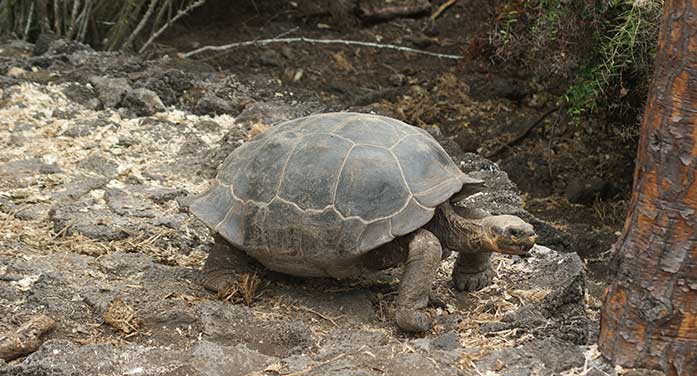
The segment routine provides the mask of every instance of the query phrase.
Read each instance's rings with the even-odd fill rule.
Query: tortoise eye
[[[514,237],[521,237],[525,235],[525,231],[522,230],[514,227],[509,227],[506,231],[506,233]]]

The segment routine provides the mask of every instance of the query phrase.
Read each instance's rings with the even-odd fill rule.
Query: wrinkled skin
[[[423,309],[427,306],[434,278],[441,261],[453,251],[459,253],[452,275],[455,287],[461,291],[473,291],[481,289],[491,283],[494,275],[489,262],[492,252],[522,255],[528,252],[535,243],[536,237],[533,227],[518,217],[507,215],[492,216],[485,212],[454,207],[446,202],[437,208],[434,218],[422,228],[392,241],[363,255],[347,268],[346,275],[359,275],[372,270],[380,270],[404,265],[404,272],[400,283],[396,314],[396,322],[401,329],[413,332],[422,332],[431,329],[431,319]],[[236,273],[246,269],[251,261],[245,253],[229,244],[222,237],[216,236],[216,243],[203,269],[206,274],[203,285],[214,291],[223,291],[237,280]]]

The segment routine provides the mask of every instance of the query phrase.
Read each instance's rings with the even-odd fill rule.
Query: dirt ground
[[[497,2],[458,1],[434,21],[424,14],[376,22],[322,13],[303,2],[248,1],[225,13],[206,8],[162,39],[147,56],[100,53],[73,43],[57,41],[42,55],[32,56],[33,45],[7,39],[0,47],[0,239],[0,333],[8,333],[42,313],[58,322],[35,353],[0,366],[0,375],[140,374],[155,375],[424,375],[611,374],[615,371],[603,363],[593,344],[597,332],[599,299],[607,277],[607,252],[620,229],[630,186],[634,145],[601,122],[583,127],[569,123],[558,108],[559,82],[545,82],[531,73],[491,61],[480,49]],[[468,203],[497,213],[519,215],[534,224],[541,240],[529,258],[497,256],[495,284],[477,293],[458,293],[449,282],[452,257],[440,269],[435,291],[440,303],[427,309],[436,322],[432,331],[418,336],[400,332],[393,323],[398,269],[357,280],[301,279],[264,271],[240,277],[239,288],[219,297],[201,287],[199,269],[212,243],[209,231],[186,211],[189,197],[204,190],[220,162],[231,150],[276,122],[309,114],[336,110],[369,111],[401,119],[430,131],[465,171],[488,182],[486,191]],[[465,57],[453,60],[393,50],[352,46],[278,43],[203,53],[184,60],[178,55],[202,46],[271,38],[300,36],[386,43]]]

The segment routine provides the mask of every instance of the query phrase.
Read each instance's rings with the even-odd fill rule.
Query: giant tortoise
[[[492,252],[524,254],[534,245],[536,236],[531,226],[516,216],[490,214],[454,205],[457,199],[481,190],[483,182],[462,173],[437,141],[424,130],[391,118],[367,114],[341,112],[315,115],[288,121],[276,126],[234,150],[219,167],[218,174],[209,189],[195,198],[190,207],[191,212],[216,232],[216,242],[204,266],[204,286],[215,291],[223,290],[236,280],[234,272],[249,255],[269,269],[297,276],[345,278],[383,269],[404,265],[397,301],[396,320],[399,327],[408,331],[425,331],[431,327],[431,319],[423,310],[427,305],[434,277],[441,261],[452,251],[459,253],[452,275],[455,287],[460,290],[477,290],[489,284],[494,276],[488,261]]]

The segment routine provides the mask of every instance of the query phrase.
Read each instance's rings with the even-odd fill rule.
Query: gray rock
[[[442,365],[430,360],[427,355],[418,353],[402,353],[387,361],[384,367],[387,374],[409,376],[436,375],[450,375],[455,376],[461,373],[455,368],[446,365]]]
[[[105,177],[111,179],[115,178],[118,174],[118,164],[110,159],[100,154],[93,153],[78,162],[78,167],[82,169]]]
[[[321,358],[328,358],[343,353],[355,351],[363,347],[373,347],[387,344],[389,340],[385,332],[354,329],[337,328],[331,331],[328,335],[324,337],[325,345],[321,347],[318,356]]]
[[[570,369],[583,366],[585,361],[582,347],[553,338],[535,340],[516,348],[508,348],[496,351],[476,361],[475,363],[480,372],[492,371],[502,376],[533,375],[558,375]]]
[[[215,133],[220,131],[221,127],[219,124],[214,121],[210,120],[201,120],[194,124],[194,128],[202,132],[207,133]]]
[[[197,136],[194,135],[188,138],[181,146],[178,154],[182,156],[192,156],[190,157],[202,156],[209,151],[209,147],[207,143]]]
[[[112,128],[116,129],[119,125],[107,119],[97,118],[98,119],[78,120],[76,121],[67,128],[62,134],[62,135],[73,138],[84,137],[91,135],[96,131],[107,128]]]
[[[302,115],[296,113],[289,105],[281,103],[265,102],[254,102],[245,106],[244,110],[236,117],[236,121],[241,124],[249,124],[260,123],[264,125],[269,125],[294,118],[302,116]]]
[[[69,83],[64,87],[62,91],[65,96],[70,100],[74,102],[78,103],[86,108],[93,110],[98,110],[102,108],[102,103],[101,103],[93,89],[87,86],[82,85],[78,83]]]
[[[265,49],[260,51],[257,58],[259,63],[264,66],[273,67],[281,67],[284,63],[283,56],[274,49]]]
[[[234,115],[238,114],[241,110],[239,101],[232,99],[224,99],[210,92],[203,95],[196,104],[193,109],[193,113],[200,115],[214,115],[229,114]]]
[[[85,211],[81,210],[84,206],[74,204],[54,206],[49,213],[49,217],[53,224],[53,231],[56,233],[62,233],[69,235],[76,233],[80,233],[94,240],[109,241],[124,239],[128,237],[129,233],[123,230],[129,226],[129,221],[104,209],[87,207]]]
[[[73,201],[79,199],[93,190],[102,188],[109,182],[109,178],[101,176],[82,174],[78,174],[69,181],[58,188],[52,195],[53,199],[59,202]]]
[[[58,35],[52,32],[42,32],[38,37],[34,45],[32,52],[33,55],[36,56],[42,55],[48,51],[51,43],[57,39],[58,39]]]
[[[587,316],[585,308],[585,281],[582,261],[576,253],[558,253],[542,246],[537,246],[531,251],[532,257],[520,259],[519,264],[520,276],[514,275],[510,277],[510,284],[521,290],[549,291],[540,302],[528,303],[517,310],[506,314],[501,322],[484,323],[480,327],[480,331],[487,333],[516,328],[519,335],[530,333],[539,338],[549,337],[553,336],[579,345],[584,344],[588,341],[589,330],[591,322]]]
[[[164,105],[169,106],[178,104],[178,94],[181,95],[181,94],[174,91],[163,79],[159,78],[150,78],[145,81],[145,83],[137,86],[142,87],[155,92],[162,101]]]
[[[459,337],[456,331],[450,331],[441,335],[440,335],[431,341],[431,345],[436,349],[447,351],[453,350],[460,347]]]
[[[26,358],[23,362],[0,369],[0,375],[50,375],[54,376],[91,375],[119,376],[126,375],[183,375],[242,376],[264,368],[277,360],[276,358],[265,356],[242,345],[232,346],[223,346],[204,340],[197,343],[189,349],[179,350],[171,350],[166,347],[129,344],[117,347],[111,344],[95,344],[80,346],[67,340],[52,340],[44,343],[38,351]]]
[[[21,220],[42,220],[48,217],[49,212],[51,207],[49,204],[44,204],[41,203],[37,204],[31,204],[23,206],[17,209],[15,213],[14,212],[15,217]]]
[[[315,338],[311,331],[302,323],[295,321],[254,322],[247,319],[252,313],[248,307],[239,305],[231,305],[218,301],[210,301],[198,305],[197,312],[202,327],[202,331],[208,339],[217,343],[233,344],[244,343],[252,349],[266,355],[283,357],[307,348],[314,343]]]
[[[609,182],[597,177],[592,177],[590,178],[578,178],[571,181],[567,186],[565,193],[566,198],[572,203],[586,205],[592,204],[597,199],[607,199],[611,194],[618,190]]]
[[[145,198],[161,205],[175,199],[180,196],[184,195],[188,192],[182,189],[139,184],[137,185],[130,184],[126,186],[126,190],[130,192],[136,193]]]
[[[65,39],[55,38],[50,41],[48,46],[48,50],[45,52],[49,55],[72,55],[81,52],[89,53],[94,51],[89,45],[81,43],[77,41],[67,40]]]
[[[216,176],[218,168],[228,155],[238,147],[241,146],[246,138],[246,133],[240,128],[234,127],[221,139],[219,147],[209,150],[206,155],[202,160],[202,168],[198,173],[202,176],[210,179]]]
[[[60,168],[54,164],[48,164],[37,158],[28,158],[26,159],[16,160],[3,163],[0,163],[0,189],[5,188],[20,188],[32,185],[37,176],[44,175],[54,174],[62,172]]]
[[[95,89],[100,100],[104,107],[111,108],[117,107],[125,95],[131,88],[126,78],[112,78],[93,76],[88,80]]]
[[[121,105],[134,111],[139,116],[149,116],[159,112],[165,111],[166,109],[159,97],[154,91],[143,88],[137,88],[139,89],[128,90],[125,95],[121,103]]]
[[[141,134],[152,138],[158,142],[168,141],[183,136],[189,137],[193,132],[188,127],[184,127],[173,122],[152,117],[145,117],[139,123],[139,127],[133,131],[132,136],[138,138]]]
[[[109,208],[115,213],[124,216],[134,217],[153,218],[163,215],[162,213],[153,206],[152,203],[132,193],[115,188],[107,188],[104,197]]]
[[[149,77],[143,82],[136,83],[137,87],[142,87],[154,91],[159,96],[165,105],[170,106],[180,103],[179,98],[186,94],[193,86],[193,82],[198,78],[191,74],[178,69],[170,69],[164,72],[161,67],[155,66],[148,70]]]
[[[203,340],[196,344],[191,350],[191,365],[200,375],[223,376],[242,376],[247,375],[253,372],[263,370],[278,359],[264,355],[241,344],[234,346],[221,346],[215,343]]]
[[[186,223],[189,218],[189,215],[178,213],[180,214],[169,215],[158,217],[154,220],[153,225],[158,226],[162,226],[173,229],[178,230],[182,228],[182,226]]]

